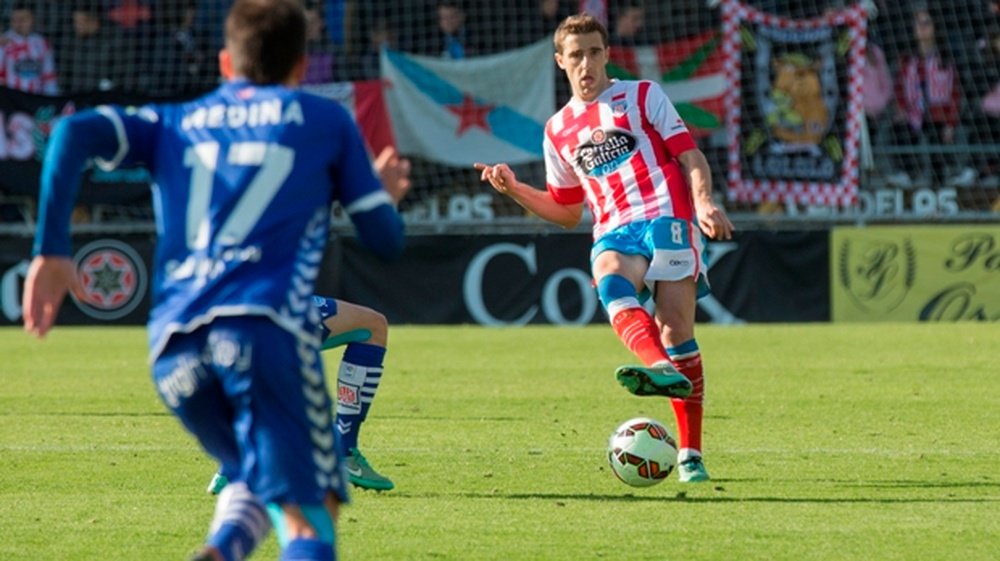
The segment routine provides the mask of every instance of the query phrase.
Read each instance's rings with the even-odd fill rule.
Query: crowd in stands
[[[864,81],[864,107],[875,145],[913,146],[913,152],[886,159],[885,181],[902,189],[933,183],[959,187],[1000,186],[1000,162],[996,148],[1000,141],[1000,0],[747,0],[743,1],[761,10],[795,18],[811,18],[858,1],[868,9],[870,19]],[[112,91],[153,98],[187,96],[207,91],[218,83],[216,53],[222,45],[222,25],[229,0],[0,0],[0,14],[6,30],[0,38],[0,85],[31,93],[72,95]],[[425,55],[460,58],[500,52],[549,38],[559,21],[578,10],[579,0],[305,0],[309,18],[307,83],[378,79],[380,49],[387,47]],[[721,27],[719,0],[608,0],[610,39],[613,47],[651,45]],[[569,98],[565,80],[557,75],[557,105]],[[956,145],[971,144],[995,148],[968,151],[953,149]]]

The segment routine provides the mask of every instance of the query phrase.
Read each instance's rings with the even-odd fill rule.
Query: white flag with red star
[[[382,53],[381,70],[385,85],[384,93],[398,150],[402,153],[456,166],[471,166],[475,161],[519,163],[541,160],[544,123],[555,111],[555,77],[551,41],[545,40],[521,49],[495,55],[456,60],[414,55],[388,50]]]

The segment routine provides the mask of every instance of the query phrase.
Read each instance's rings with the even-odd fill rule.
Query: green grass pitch
[[[375,467],[394,478],[398,489],[387,493],[355,492],[339,523],[339,555],[346,560],[574,560],[605,559],[764,560],[997,560],[1000,550],[1000,324],[698,326],[707,372],[706,461],[714,480],[704,485],[680,485],[674,477],[650,489],[632,489],[615,480],[606,464],[605,445],[610,432],[626,418],[644,414],[674,424],[667,400],[631,397],[614,382],[612,371],[631,358],[607,326],[568,328],[393,327],[385,377],[362,437],[362,447]],[[203,491],[215,467],[158,401],[149,379],[142,328],[58,328],[41,343],[13,328],[0,330],[0,560],[182,560],[201,542],[215,502]],[[278,550],[272,536],[253,558],[276,559]],[[336,366],[339,351],[326,353],[327,367]]]

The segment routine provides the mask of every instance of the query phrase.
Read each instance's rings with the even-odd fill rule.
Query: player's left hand
[[[701,229],[709,238],[719,240],[726,240],[730,239],[735,228],[723,209],[717,205],[714,201],[709,200],[699,203],[695,203],[698,224]]]
[[[30,264],[25,283],[22,305],[25,331],[35,335],[40,338],[44,337],[54,324],[63,300],[70,289],[79,299],[86,300],[77,273],[76,265],[68,257],[46,256],[36,256]]]
[[[374,167],[380,178],[383,186],[396,203],[402,200],[411,186],[411,181],[409,176],[411,167],[410,161],[404,158],[400,158],[394,147],[390,145],[385,147],[374,161]]]

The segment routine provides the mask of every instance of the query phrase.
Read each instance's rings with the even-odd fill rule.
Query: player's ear
[[[560,69],[565,69],[565,67],[563,64],[562,57],[561,53],[557,52],[555,53],[554,54],[554,58],[557,64]]]
[[[234,76],[231,55],[226,49],[221,49],[218,56],[220,73],[225,80],[231,80]]]
[[[308,61],[307,56],[303,55],[292,70],[292,73],[290,77],[295,85],[299,85],[305,78],[308,65]]]

